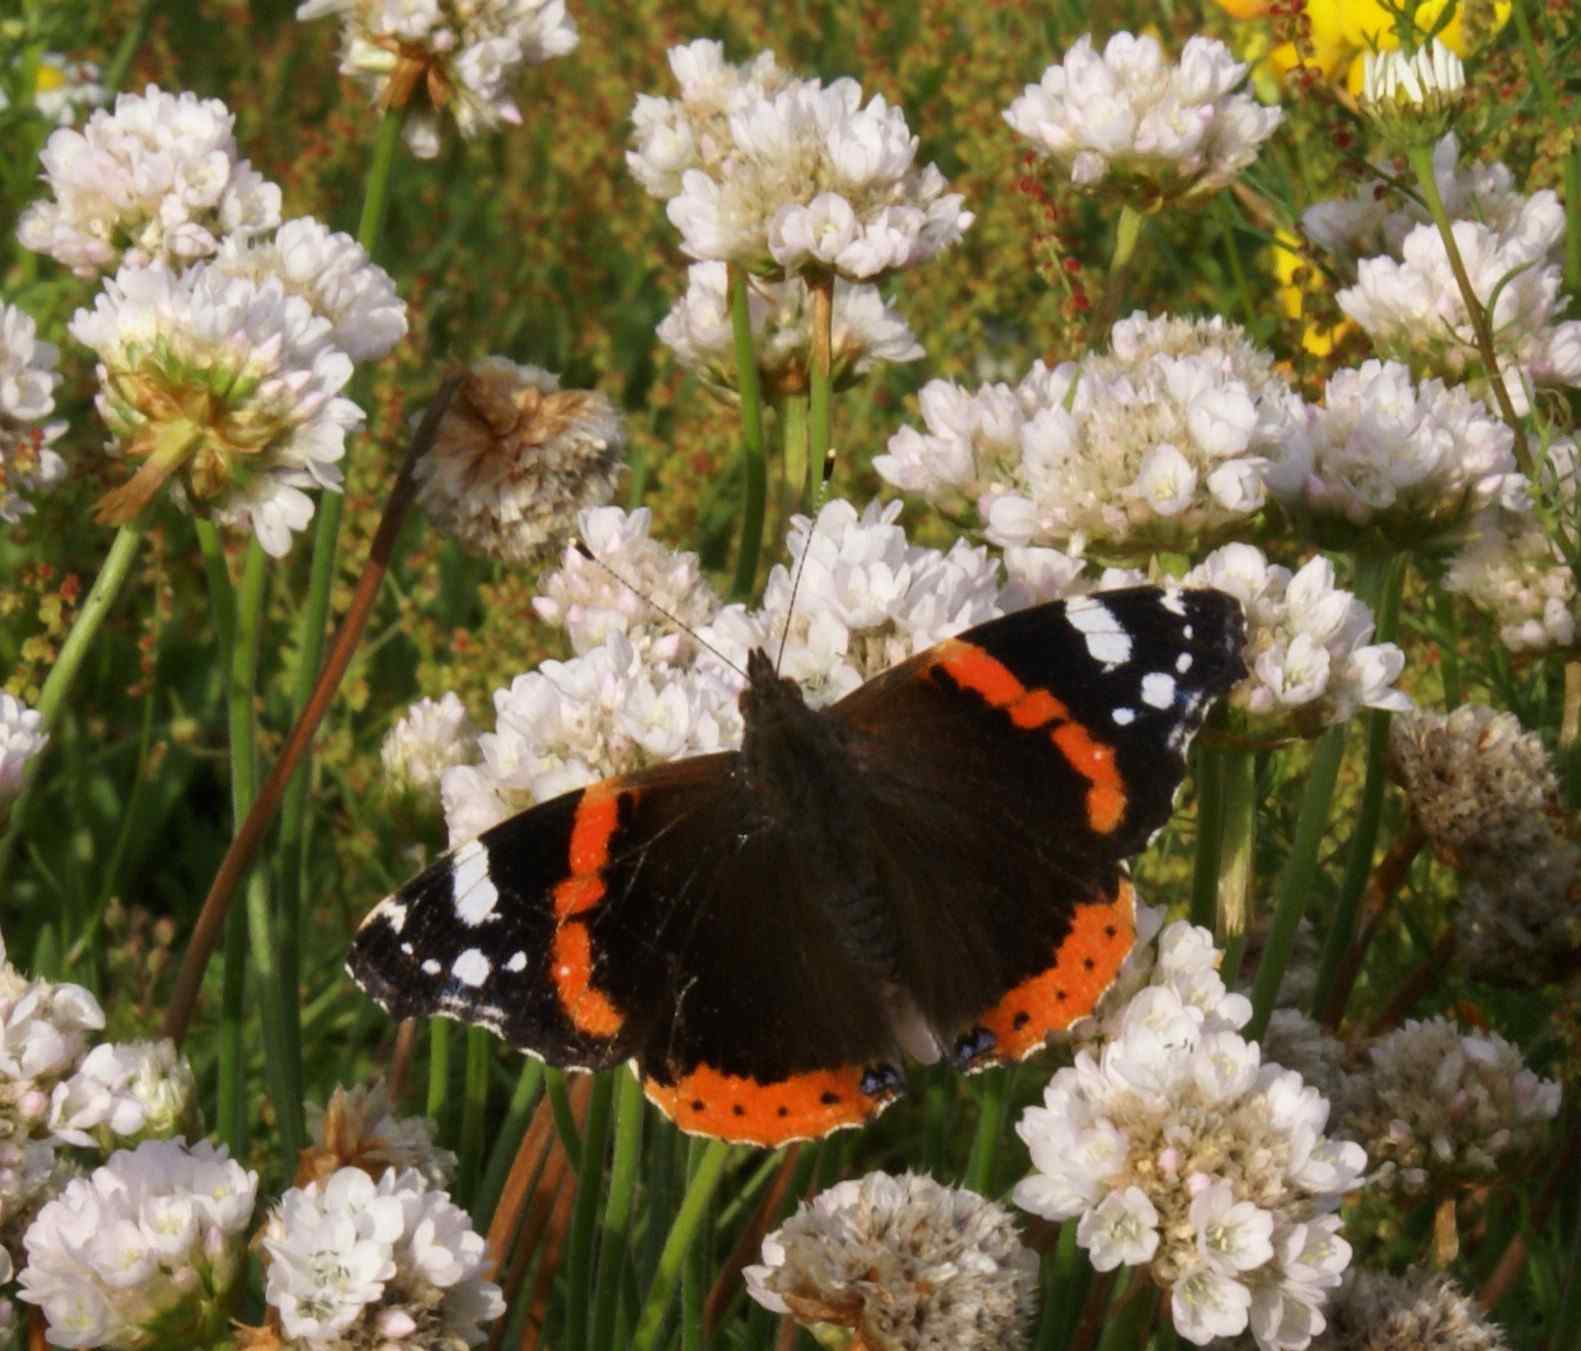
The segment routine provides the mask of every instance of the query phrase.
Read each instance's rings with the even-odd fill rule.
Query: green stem
[[[1314,890],[1318,853],[1327,825],[1332,798],[1345,743],[1345,726],[1329,727],[1316,743],[1291,847],[1278,882],[1271,929],[1258,968],[1252,999],[1255,1012],[1243,1035],[1252,1040],[1260,1039],[1266,1026],[1295,940],[1297,928]]]
[[[155,6],[156,0],[143,0],[105,69],[101,84],[107,93],[112,95],[121,89],[132,61],[146,36]]]
[[[613,1085],[613,1073],[601,1073],[594,1076],[583,1132],[583,1143],[568,1243],[566,1325],[564,1341],[566,1351],[585,1351],[593,1293],[593,1264],[596,1221],[603,1180]]]
[[[713,1231],[711,1197],[698,1224],[699,1237],[690,1244],[685,1254],[682,1269],[681,1314],[681,1351],[705,1351],[705,1306],[709,1283],[709,1245],[701,1239]],[[701,1137],[691,1137],[688,1142],[688,1180],[694,1179],[702,1163],[707,1146]]]
[[[811,338],[808,462],[809,472],[821,474],[833,443],[832,430],[832,314],[835,279],[832,272],[810,273],[806,279],[810,298]]]
[[[807,395],[787,395],[778,405],[783,461],[785,468],[785,492],[786,514],[807,510],[813,498],[816,473],[810,452],[809,400]]]
[[[1523,423],[1515,412],[1496,354],[1489,315],[1474,289],[1453,234],[1452,224],[1439,191],[1434,170],[1431,146],[1413,146],[1408,155],[1423,199],[1437,227],[1472,326],[1480,358],[1491,390],[1502,416],[1510,427],[1515,438],[1514,453],[1521,471],[1529,478],[1534,475],[1534,469]]]
[[[641,1160],[645,1100],[640,1081],[635,1074],[616,1070],[615,1139],[608,1194],[599,1238],[599,1267],[591,1346],[597,1351],[614,1351],[617,1314],[631,1242],[629,1231]]]
[[[1256,754],[1248,749],[1235,748],[1223,751],[1223,814],[1214,926],[1215,940],[1224,953],[1220,974],[1227,987],[1233,988],[1250,923],[1256,824]]]
[[[636,1332],[631,1344],[632,1351],[657,1351],[685,1256],[696,1237],[709,1203],[722,1177],[731,1148],[724,1141],[710,1140],[689,1184],[680,1210],[671,1227],[638,1320]]]
[[[447,1018],[435,1017],[428,1020],[429,1046],[429,1069],[426,1106],[426,1115],[437,1133],[443,1135],[450,1108],[450,1069],[453,1034],[456,1028],[455,1022]]]
[[[731,594],[736,599],[747,599],[755,593],[758,564],[762,544],[767,490],[767,473],[762,416],[762,396],[751,330],[747,275],[737,264],[728,264],[731,312],[742,423],[742,460],[745,498],[743,503],[741,539]]]
[[[1361,898],[1371,873],[1381,822],[1385,786],[1390,717],[1387,711],[1373,710],[1366,714],[1367,724],[1364,779],[1358,813],[1338,897],[1324,943],[1313,1002],[1313,1017],[1323,1018],[1347,951],[1353,942]],[[1391,642],[1397,629],[1403,566],[1397,556],[1363,553],[1355,559],[1355,592],[1375,614],[1374,642]]]
[[[1102,303],[1097,313],[1099,331],[1093,336],[1106,342],[1108,333],[1118,315],[1128,283],[1130,268],[1146,219],[1145,215],[1128,204],[1121,207]]]
[[[998,1069],[989,1072],[980,1079],[981,1087],[978,1093],[979,1114],[963,1185],[985,1196],[992,1196],[991,1186],[1005,1114],[1009,1082],[1009,1071]]]
[[[245,900],[247,942],[259,1000],[266,1073],[277,1117],[287,1172],[293,1170],[306,1136],[301,1084],[297,991],[286,991],[281,982],[279,942],[266,871],[256,867],[248,879]],[[262,636],[264,603],[270,574],[270,559],[255,537],[247,547],[235,618],[235,638],[231,653],[229,699],[229,730],[232,764],[233,829],[239,829],[251,809],[259,781],[254,720],[256,677]]]
[[[459,1144],[459,1165],[455,1193],[463,1204],[470,1205],[474,1199],[485,1148],[485,1129],[495,1038],[487,1028],[470,1026],[466,1035],[466,1059]]]
[[[545,1087],[550,1103],[552,1116],[562,1145],[573,1168],[580,1168],[582,1144],[581,1135],[569,1099],[564,1071],[551,1067],[545,1067]]]
[[[1086,1297],[1093,1269],[1083,1258],[1077,1244],[1077,1221],[1068,1219],[1061,1225],[1057,1244],[1053,1253],[1046,1255],[1043,1262],[1043,1303],[1035,1345],[1037,1351],[1054,1351],[1069,1344]]]
[[[504,1119],[497,1132],[486,1169],[471,1208],[474,1229],[481,1233],[485,1231],[493,1216],[514,1158],[529,1124],[532,1110],[542,1090],[544,1067],[541,1061],[525,1056],[523,1066]]]
[[[145,527],[136,520],[119,527],[104,562],[63,643],[42,688],[35,710],[41,715],[45,733],[54,732],[92,644],[129,576]],[[0,840],[0,883],[6,876],[33,796],[32,786],[44,756],[40,754],[29,764],[24,789],[14,803],[3,840]]]
[[[1223,822],[1224,756],[1230,753],[1217,747],[1199,743],[1194,774],[1197,796],[1197,834],[1190,919],[1193,924],[1210,929],[1214,927],[1221,855]]]
[[[296,991],[299,984],[302,879],[307,867],[306,804],[311,775],[311,751],[309,747],[288,786],[282,804],[278,878],[281,949],[279,977],[293,1021],[297,1015]],[[298,657],[292,680],[291,721],[294,726],[310,698],[319,675],[327,629],[344,498],[339,492],[322,492],[318,504],[308,593],[298,638]],[[391,178],[400,142],[403,114],[393,109],[384,113],[371,154],[357,239],[371,258],[376,257],[390,195]],[[302,1070],[299,1059],[293,1070],[300,1080]],[[299,1049],[299,1028],[293,1045]]]

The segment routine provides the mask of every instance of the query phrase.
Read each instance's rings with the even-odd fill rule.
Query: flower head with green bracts
[[[1410,51],[1399,49],[1367,53],[1364,62],[1363,90],[1359,106],[1376,123],[1385,143],[1403,151],[1415,146],[1435,144],[1451,129],[1465,93],[1465,72],[1459,56],[1437,37]]]
[[[112,434],[110,453],[135,465],[132,478],[99,499],[98,520],[120,525],[135,518],[165,489],[185,509],[253,532],[270,555],[282,557],[314,513],[307,489],[338,490],[346,434],[362,423],[362,411],[341,393],[352,375],[352,360],[331,342],[332,324],[273,277],[259,282],[202,264],[179,274],[158,263],[124,268],[71,323],[71,334],[99,356],[97,406]]]

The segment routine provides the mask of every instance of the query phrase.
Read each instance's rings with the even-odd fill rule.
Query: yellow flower
[[[1343,81],[1353,95],[1361,94],[1363,55],[1370,49],[1390,50],[1399,46],[1392,15],[1380,0],[1307,0],[1304,12],[1310,27],[1311,54],[1306,62],[1334,82]],[[1461,0],[1451,21],[1436,35],[1461,58],[1479,49],[1501,30],[1511,15],[1511,0]],[[1262,17],[1268,13],[1271,0],[1217,0],[1221,8],[1238,20]],[[1293,42],[1276,45],[1268,58],[1280,76],[1302,62]],[[1416,12],[1416,23],[1425,40],[1444,8],[1447,0],[1426,0]]]
[[[1292,233],[1278,230],[1272,253],[1272,267],[1279,286],[1278,296],[1284,313],[1291,318],[1301,318],[1306,310],[1306,297],[1310,294],[1319,294],[1329,288],[1329,278],[1302,251],[1301,241]],[[1325,357],[1345,338],[1352,326],[1350,319],[1340,318],[1336,322],[1326,323],[1315,319],[1308,322],[1303,331],[1302,344],[1306,351],[1316,357]]]

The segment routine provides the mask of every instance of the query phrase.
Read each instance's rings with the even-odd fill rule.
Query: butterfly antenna
[[[775,672],[779,673],[788,639],[789,629],[801,580],[807,562],[809,547],[804,548],[793,581],[792,590],[775,660]],[[813,510],[813,522],[827,498],[835,462],[835,452],[832,447],[826,452],[819,485],[815,494]],[[811,542],[811,530],[809,530],[808,546]]]
[[[739,665],[701,635],[697,630],[646,594],[601,559],[597,557],[583,541],[579,540],[573,545],[579,555],[596,565],[618,583],[665,618],[677,629],[687,634],[702,647],[714,654],[719,660],[742,676],[747,679],[747,672]]]

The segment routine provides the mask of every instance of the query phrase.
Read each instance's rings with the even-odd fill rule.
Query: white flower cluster
[[[253,1211],[258,1176],[230,1159],[223,1147],[165,1139],[145,1142],[133,1151],[119,1151],[88,1177],[71,1180],[59,1197],[45,1205],[25,1236],[27,1263],[20,1276],[20,1298],[41,1307],[48,1322],[48,1340],[56,1346],[132,1349],[147,1346],[157,1330],[172,1345],[207,1345],[222,1336],[229,1326],[229,1293],[245,1269],[245,1233]]]
[[[1581,384],[1581,320],[1563,320],[1563,274],[1556,257],[1566,234],[1565,208],[1552,191],[1542,190],[1526,199],[1501,227],[1464,219],[1454,221],[1451,229],[1473,290],[1484,309],[1491,303],[1490,321],[1499,373],[1517,413],[1527,413],[1536,386]],[[1356,284],[1336,295],[1341,309],[1367,332],[1381,353],[1456,382],[1470,380],[1473,394],[1484,390],[1492,373],[1482,370],[1475,333],[1438,228],[1430,223],[1414,226],[1401,243],[1399,259],[1387,255],[1359,260]]]
[[[1580,607],[1575,574],[1549,530],[1557,524],[1574,544],[1581,521],[1577,487],[1575,442],[1567,439],[1553,441],[1547,446],[1538,475],[1542,498],[1555,520],[1551,525],[1535,510],[1514,510],[1502,505],[1491,507],[1474,521],[1466,544],[1455,557],[1443,580],[1446,590],[1463,594],[1490,616],[1498,628],[1500,640],[1513,652],[1566,648],[1574,644]]]
[[[343,1168],[323,1182],[288,1190],[262,1231],[261,1243],[268,1256],[265,1298],[279,1320],[289,1347],[305,1349],[356,1345],[469,1346],[483,1342],[482,1325],[499,1317],[506,1309],[499,1287],[483,1279],[484,1243],[465,1214],[415,1170],[388,1169],[377,1183],[359,1168]]]
[[[60,455],[48,447],[67,430],[65,421],[43,422],[55,409],[54,392],[62,378],[56,370],[58,351],[54,345],[37,339],[35,321],[27,312],[0,302],[0,521],[14,523],[34,510],[26,495],[51,487],[63,478],[67,469]]]
[[[145,266],[161,260],[177,266],[214,255],[225,237],[266,231],[280,223],[281,190],[258,174],[239,154],[232,132],[233,116],[219,100],[200,100],[188,91],[175,96],[150,85],[143,94],[119,94],[113,112],[95,111],[81,132],[63,127],[52,133],[41,157],[51,197],[27,207],[17,229],[23,246],[49,255],[86,278],[122,265]]]
[[[1418,226],[1431,221],[1426,209],[1415,196],[1391,192],[1385,180],[1406,172],[1403,163],[1377,167],[1378,182],[1365,184],[1354,196],[1321,201],[1303,211],[1300,224],[1306,237],[1329,254],[1343,275],[1353,279],[1358,258],[1384,254],[1399,258],[1405,237]],[[1527,200],[1516,189],[1513,175],[1502,162],[1462,161],[1457,136],[1452,131],[1439,140],[1433,150],[1434,178],[1449,218],[1477,220],[1502,233],[1510,228]]]
[[[27,766],[47,745],[49,738],[43,727],[43,718],[40,713],[27,707],[9,693],[0,691],[0,822],[4,819],[8,806],[19,794],[26,780]]]
[[[269,239],[233,234],[226,238],[213,264],[216,271],[228,276],[243,277],[262,285],[275,280],[286,294],[306,299],[315,314],[329,321],[328,341],[355,362],[378,359],[393,349],[408,332],[405,308],[392,279],[349,234],[332,230],[310,216],[286,221]]]
[[[878,95],[863,105],[861,89],[853,80],[785,79],[769,56],[742,70],[725,64],[719,44],[703,41],[672,51],[671,65],[682,85],[681,100],[641,99],[634,115],[636,145],[627,160],[643,185],[668,197],[667,215],[681,232],[683,249],[694,258],[738,263],[755,272],[832,271],[859,282],[920,263],[959,239],[972,220],[935,166],[915,167],[918,142],[901,112]]]
[[[1441,1017],[1422,1021],[1413,1020],[1369,1045],[1367,1071],[1351,1080],[1345,1117],[1347,1127],[1361,1136],[1376,1170],[1368,1185],[1416,1194],[1431,1188],[1483,1185],[1509,1175],[1540,1148],[1562,1102],[1559,1083],[1541,1078],[1525,1067],[1519,1049],[1496,1033],[1463,1033],[1454,1022]]]
[[[271,556],[283,556],[314,513],[305,488],[339,489],[346,433],[362,422],[362,409],[340,394],[352,376],[352,359],[331,342],[332,323],[275,278],[257,281],[202,264],[177,275],[163,264],[124,267],[71,322],[71,334],[99,356],[99,412],[116,437],[115,450],[142,461],[131,481],[101,505],[103,519],[130,519],[169,477],[177,502],[229,524],[248,525]],[[191,409],[184,426],[170,422],[171,407]]]
[[[40,116],[63,127],[71,125],[84,109],[102,107],[108,101],[108,92],[99,82],[102,71],[93,61],[75,60],[59,52],[48,51],[37,54],[31,103]],[[5,90],[0,87],[0,113],[10,107],[10,100]]]
[[[717,390],[734,391],[737,381],[734,342],[725,264],[707,261],[689,267],[687,289],[658,326],[657,335],[679,360]],[[761,385],[770,397],[806,392],[811,359],[812,326],[808,288],[799,276],[778,282],[753,277],[748,282],[749,315]],[[846,386],[880,362],[902,363],[920,359],[925,353],[903,318],[885,302],[877,287],[835,279],[831,323],[831,377],[836,390]]]
[[[1155,550],[1197,553],[1246,523],[1265,504],[1268,458],[1296,433],[1305,415],[1301,401],[1238,327],[1220,320],[1193,320],[1136,314],[1114,326],[1110,351],[1048,369],[1040,361],[1016,387],[991,383],[972,393],[944,380],[931,381],[919,395],[926,431],[903,427],[873,463],[880,474],[899,488],[923,494],[946,509],[975,500],[990,541],[1010,548],[1034,543],[1131,562]]]
[[[1198,35],[1188,39],[1177,63],[1169,62],[1155,37],[1119,31],[1098,54],[1089,35],[1083,36],[1005,111],[1005,120],[1043,154],[1069,170],[1071,182],[1081,188],[1110,190],[1144,204],[1210,195],[1224,187],[1255,159],[1260,147],[1282,121],[1280,109],[1263,107],[1250,95],[1234,92],[1248,69],[1219,41]]]
[[[872,504],[861,513],[843,500],[826,504],[815,522],[794,519],[789,539],[790,565],[772,570],[761,610],[721,605],[692,554],[673,552],[648,537],[649,513],[606,508],[584,513],[581,533],[596,562],[571,547],[561,568],[545,580],[535,605],[544,620],[566,627],[577,655],[568,662],[547,662],[495,694],[496,727],[480,737],[481,762],[446,770],[441,791],[453,846],[534,803],[611,775],[684,756],[737,748],[741,739],[740,670],[752,646],[775,651],[785,635],[782,672],[798,680],[814,707],[832,702],[880,671],[955,632],[1070,587],[1080,566],[1046,549],[1013,553],[1008,585],[986,550],[959,542],[947,553],[911,545],[896,522],[900,504]],[[696,630],[726,661],[700,647],[663,612]],[[794,612],[788,602],[803,552],[808,555]]]
[[[77,985],[27,979],[6,961],[4,942],[0,937],[0,1286],[11,1280],[14,1257],[23,1226],[56,1181],[56,1152],[48,1121],[52,1096],[58,1085],[72,1075],[88,1050],[89,1034],[104,1027],[104,1015],[92,993]]]
[[[1525,479],[1516,472],[1511,429],[1463,388],[1428,379],[1416,386],[1408,369],[1398,363],[1369,360],[1359,367],[1340,370],[1329,379],[1323,399],[1267,472],[1269,489],[1287,510],[1311,521],[1334,548],[1354,545],[1358,532],[1374,531],[1393,547],[1418,548],[1452,545],[1471,515],[1497,502],[1519,509],[1525,503]]]
[[[1404,668],[1404,653],[1393,643],[1369,644],[1375,623],[1368,607],[1351,593],[1336,587],[1333,564],[1318,554],[1296,572],[1269,562],[1257,547],[1232,543],[1215,551],[1185,577],[1185,585],[1217,588],[1239,599],[1249,626],[1245,658],[1251,674],[1231,691],[1228,707],[1261,735],[1315,735],[1323,727],[1346,721],[1361,707],[1400,711],[1413,707],[1408,696],[1392,686]]]
[[[441,145],[440,114],[452,116],[463,137],[474,137],[504,124],[519,125],[523,119],[510,91],[524,64],[540,64],[573,51],[580,38],[563,0],[305,0],[296,11],[302,22],[337,14],[343,19],[341,72],[361,84],[373,103],[384,108],[420,89],[429,101],[411,109],[403,133],[409,149],[420,158],[436,157]]]
[[[1049,1220],[1078,1218],[1077,1241],[1100,1272],[1123,1265],[1147,1265],[1154,1280],[1168,1291],[1175,1331],[1197,1345],[1250,1330],[1263,1351],[1300,1351],[1324,1326],[1322,1307],[1351,1258],[1336,1212],[1343,1194],[1358,1185],[1367,1160],[1359,1146],[1324,1135],[1330,1105],[1298,1074],[1262,1060],[1257,1046],[1238,1035],[1252,1011],[1245,997],[1227,992],[1216,971],[1220,957],[1206,931],[1178,921],[1162,931],[1152,980],[1115,1013],[1101,1046],[1078,1051],[1074,1065],[1055,1072],[1041,1106],[1028,1109],[1016,1128],[1030,1149],[1034,1171],[1015,1188],[1015,1203]]]
[[[411,705],[387,733],[380,747],[381,760],[391,791],[425,793],[437,791],[444,771],[470,760],[478,750],[478,733],[459,697],[451,691],[438,699],[424,698]]]
[[[856,1332],[853,1345],[972,1350],[1026,1346],[1036,1312],[1038,1281],[1037,1255],[1021,1243],[1011,1213],[971,1191],[945,1187],[926,1176],[874,1173],[829,1187],[762,1242],[763,1263],[743,1270],[748,1292],[762,1306],[806,1324],[843,1326]]]
[[[161,1139],[193,1133],[198,1124],[196,1086],[192,1068],[169,1039],[155,1042],[101,1043],[88,1052],[70,1078],[56,1085],[50,1099],[49,1127],[60,1142],[108,1153],[117,1141],[127,1147],[146,1139]]]

